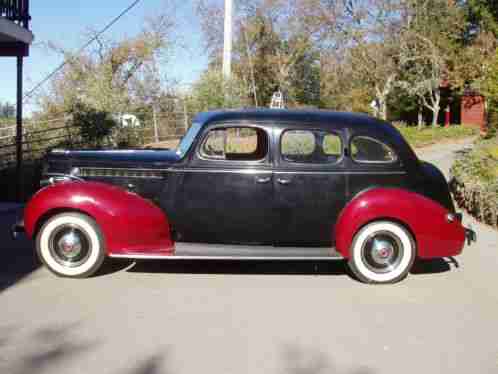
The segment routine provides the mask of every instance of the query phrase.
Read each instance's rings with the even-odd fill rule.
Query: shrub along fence
[[[451,189],[457,204],[479,220],[492,226],[498,229],[498,138],[487,140],[479,141],[474,144],[473,148],[465,150],[460,153],[451,169],[452,178],[450,184]]]

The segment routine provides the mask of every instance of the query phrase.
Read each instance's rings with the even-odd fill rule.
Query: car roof
[[[277,109],[257,108],[259,109],[235,109],[211,111],[199,113],[194,120],[206,124],[212,122],[219,122],[235,120],[255,120],[260,121],[271,120],[275,122],[282,122],[297,121],[305,123],[307,122],[340,125],[351,125],[363,127],[369,127],[374,124],[377,125],[391,127],[388,123],[362,113],[341,112],[322,110]]]
[[[213,122],[248,121],[270,121],[276,124],[281,123],[297,122],[301,125],[318,125],[323,128],[329,126],[339,129],[348,129],[351,136],[358,135],[370,135],[387,142],[395,146],[402,157],[406,160],[416,160],[417,158],[413,151],[401,134],[392,124],[362,113],[340,112],[325,110],[274,109],[262,108],[256,109],[234,109],[211,111],[200,113],[194,118],[194,122],[198,122],[205,126]]]
[[[336,128],[350,128],[352,132],[375,133],[378,135],[383,135],[398,140],[399,132],[389,123],[361,113],[339,112],[324,110],[304,110],[272,109],[263,108],[259,109],[234,109],[204,112],[199,114],[195,117],[194,122],[199,122],[205,125],[214,122],[245,121],[271,121],[275,123],[286,123],[295,121],[304,125],[308,124],[313,125],[319,124],[321,126],[333,126]]]

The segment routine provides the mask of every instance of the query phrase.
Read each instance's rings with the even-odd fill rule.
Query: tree
[[[312,40],[301,26],[300,17],[296,14],[294,1],[272,0],[255,0],[238,4],[234,25],[234,37],[232,63],[233,79],[241,81],[248,88],[247,97],[255,105],[268,105],[274,92],[278,90],[283,91],[291,105],[318,105],[319,91],[319,55]],[[223,35],[223,25],[219,18],[223,13],[222,2],[210,0],[203,0],[198,7],[210,61],[209,70],[220,69]]]
[[[117,114],[124,113],[135,107],[150,104],[150,100],[158,95],[160,78],[156,68],[158,60],[164,56],[164,52],[172,46],[174,42],[171,37],[171,32],[175,22],[166,14],[161,14],[146,21],[143,29],[137,36],[117,41],[109,40],[92,32],[91,35],[96,36],[96,47],[92,50],[86,51],[76,54],[51,44],[52,49],[63,53],[67,62],[65,66],[52,82],[48,92],[42,94],[39,99],[43,112],[69,112],[79,103],[99,111]]]
[[[188,112],[198,112],[222,108],[234,108],[247,106],[248,102],[247,97],[247,92],[248,88],[244,84],[244,82],[234,79],[227,82],[223,77],[221,71],[213,68],[204,72],[199,79],[193,86],[191,91],[187,97]]]
[[[407,93],[418,98],[419,102],[433,113],[432,118],[432,125],[436,127],[438,117],[441,107],[441,85],[450,85],[456,81],[455,62],[458,57],[458,43],[463,31],[463,15],[460,8],[446,0],[410,0],[407,4],[407,27],[403,32],[399,58],[403,71],[403,77],[399,85],[405,89]],[[439,22],[434,22],[435,18]]]

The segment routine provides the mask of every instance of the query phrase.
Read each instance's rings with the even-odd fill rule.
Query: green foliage
[[[201,77],[198,82],[195,83],[187,100],[188,112],[198,112],[223,108],[235,108],[244,106],[248,103],[247,96],[248,89],[243,82],[235,78],[230,81],[224,80],[221,71],[213,69],[205,72]]]
[[[451,169],[453,177],[451,188],[459,205],[484,222],[498,227],[498,138],[494,138],[477,142],[472,149],[462,153],[455,162]]]
[[[497,38],[498,34],[498,5],[495,1],[483,0],[468,0],[462,4],[466,12],[467,28],[465,35],[467,39],[471,39],[481,31],[486,30],[491,31]]]
[[[488,126],[489,124],[488,133],[488,137],[492,137],[496,134],[498,127],[498,51],[497,51],[488,69],[483,85],[483,92],[486,96],[488,103]]]
[[[71,110],[72,118],[72,125],[77,126],[80,130],[80,135],[83,141],[87,146],[100,148],[104,145],[109,143],[111,134],[113,133],[113,129],[117,126],[117,122],[112,118],[111,114],[105,111],[100,111],[79,102],[74,104]]]

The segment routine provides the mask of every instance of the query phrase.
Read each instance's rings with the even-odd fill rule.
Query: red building
[[[479,127],[482,131],[486,131],[487,124],[486,117],[486,105],[484,96],[483,96],[476,92],[466,91],[461,99],[461,118],[460,120],[463,125]]]

